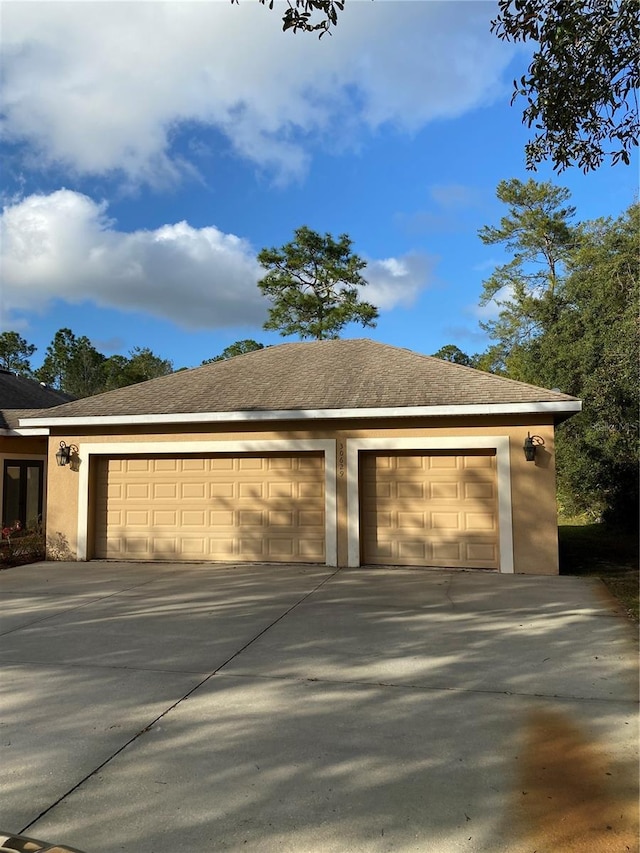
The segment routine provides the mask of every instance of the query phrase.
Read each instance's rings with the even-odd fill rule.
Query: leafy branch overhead
[[[343,11],[345,0],[287,0],[287,7],[282,18],[284,31],[291,29],[295,33],[300,30],[307,32],[318,32],[320,38],[329,31],[331,27],[336,25],[338,20],[338,13]],[[274,7],[274,0],[258,0],[261,4],[267,6],[271,11]],[[231,0],[232,3],[239,3],[239,0]]]
[[[575,164],[587,172],[600,166],[606,156],[610,156],[613,164],[620,161],[629,164],[632,147],[637,146],[640,129],[638,108],[640,23],[638,0],[499,0],[500,15],[491,23],[492,31],[502,40],[516,42],[536,42],[536,48],[526,74],[514,82],[513,102],[522,96],[527,102],[522,121],[537,132],[525,148],[527,167],[534,170],[538,163],[551,158],[556,172]]]
[[[558,173],[575,164],[586,172],[597,169],[609,156],[612,163],[629,163],[631,151],[637,146],[640,129],[638,104],[640,25],[639,0],[498,0],[499,13],[490,25],[492,32],[502,41],[533,43],[534,52],[526,74],[514,81],[513,103],[524,97],[523,123],[534,130],[534,136],[525,146],[527,168],[534,171],[539,163],[550,160]],[[321,37],[337,25],[339,15],[344,9],[346,0],[288,0],[283,17],[283,30],[317,32]],[[258,0],[273,10],[274,0]]]
[[[297,334],[302,338],[335,339],[346,325],[352,322],[374,327],[379,311],[374,305],[360,300],[359,290],[368,284],[361,274],[367,263],[351,251],[352,241],[345,233],[336,240],[328,233],[323,236],[304,226],[295,230],[294,240],[280,248],[263,249],[258,255],[258,261],[267,273],[258,283],[259,289],[272,303],[264,329],[278,331],[284,336]]]

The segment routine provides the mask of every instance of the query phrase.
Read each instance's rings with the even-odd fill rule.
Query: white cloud
[[[7,139],[26,143],[34,163],[57,164],[81,174],[105,174],[119,169],[133,182],[175,181],[188,165],[170,146],[176,130],[201,125],[217,128],[229,141],[237,154],[286,178],[303,175],[309,155],[304,144],[311,142],[341,148],[364,130],[374,130],[388,123],[403,131],[414,132],[433,119],[455,117],[503,92],[500,76],[515,50],[488,32],[494,3],[402,2],[348,3],[333,37],[282,33],[278,6],[272,11],[253,0],[245,0],[238,6],[223,0],[216,2],[121,3],[61,2],[4,3],[3,11],[2,79],[3,131]]]
[[[424,254],[413,252],[397,258],[369,261],[363,273],[369,284],[362,292],[362,297],[375,305],[381,310],[388,310],[396,306],[409,307],[414,303],[420,293],[429,284],[431,263],[430,258]]]
[[[33,195],[5,209],[2,219],[2,264],[4,287],[3,300],[8,313],[33,310],[36,305],[43,311],[55,298],[76,304],[87,300],[101,306],[144,311],[155,316],[172,319],[180,325],[192,328],[211,328],[261,322],[266,315],[266,304],[256,287],[259,268],[252,248],[245,240],[212,227],[197,229],[184,222],[163,226],[157,230],[118,231],[107,217],[106,206],[76,192],[60,190],[47,196]]]
[[[496,292],[491,300],[484,304],[470,305],[468,309],[470,313],[477,317],[480,322],[489,322],[497,319],[503,309],[503,305],[512,301],[513,295],[513,288],[509,285],[505,285]]]
[[[194,228],[186,222],[167,224],[155,230],[119,231],[107,214],[107,206],[77,192],[61,189],[49,195],[31,195],[4,208],[0,231],[2,251],[0,260],[3,276],[2,304],[7,314],[5,322],[15,328],[17,314],[45,310],[55,299],[73,303],[91,302],[99,306],[142,311],[191,329],[206,329],[236,326],[260,326],[266,317],[268,304],[255,285],[264,272],[257,262],[253,247],[241,237],[224,233],[214,227]],[[427,283],[428,259],[418,253],[369,263],[365,275],[371,283],[364,296],[383,310],[410,304]]]

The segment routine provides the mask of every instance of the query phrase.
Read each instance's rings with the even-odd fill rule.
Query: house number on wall
[[[344,444],[339,442],[338,461],[338,469],[340,478],[344,477],[345,467],[345,461]]]

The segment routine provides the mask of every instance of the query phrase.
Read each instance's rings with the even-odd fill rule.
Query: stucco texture
[[[348,565],[349,535],[348,479],[355,473],[345,469],[345,450],[354,439],[379,439],[383,441],[415,438],[417,444],[428,439],[453,441],[460,451],[466,450],[470,441],[492,438],[507,439],[512,520],[513,569],[517,574],[558,574],[554,427],[550,418],[529,416],[525,419],[512,416],[507,419],[498,417],[443,419],[429,418],[344,421],[321,421],[281,423],[269,429],[247,423],[232,425],[198,425],[173,431],[168,427],[149,428],[133,427],[127,429],[118,427],[74,433],[62,433],[53,429],[49,440],[47,510],[47,535],[63,537],[73,555],[78,553],[79,518],[88,530],[88,546],[87,557],[91,557],[92,504],[94,496],[92,461],[97,458],[95,453],[91,456],[82,448],[103,446],[108,456],[110,445],[126,445],[126,452],[144,453],[143,444],[152,442],[166,445],[167,454],[181,455],[171,445],[193,444],[194,452],[198,452],[197,442],[277,441],[284,442],[322,439],[335,442],[335,511],[338,566]],[[528,433],[539,435],[545,441],[534,463],[524,461],[523,444]],[[78,448],[71,466],[57,467],[55,454],[61,440]],[[88,487],[80,496],[79,491],[82,481]]]

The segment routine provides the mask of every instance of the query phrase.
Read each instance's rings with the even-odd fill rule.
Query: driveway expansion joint
[[[50,805],[17,832],[23,834],[32,826],[55,808],[90,779],[96,775],[106,766],[135,742],[144,734],[148,733],[157,723],[191,696],[232,661],[325,584],[339,573],[342,569],[338,568],[329,575],[323,579],[310,591],[303,596],[269,624],[213,671],[200,681],[149,723],[130,738],[120,747]]]
[[[256,679],[337,685],[348,685],[366,687],[376,687],[410,691],[441,692],[476,695],[500,695],[527,698],[580,702],[597,702],[612,703],[617,705],[628,704],[632,708],[640,707],[640,701],[631,699],[613,699],[605,697],[524,692],[500,689],[474,689],[451,686],[404,684],[380,681],[370,681],[354,679],[336,679],[308,677],[291,675],[268,675],[256,673],[217,673],[213,674],[220,678]]]

